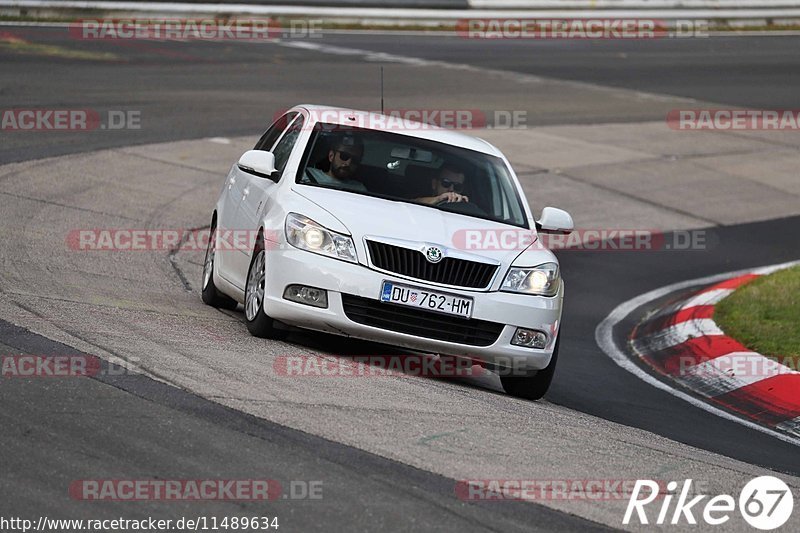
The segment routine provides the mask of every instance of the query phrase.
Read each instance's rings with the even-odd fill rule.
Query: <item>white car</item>
[[[485,141],[453,131],[372,113],[330,107],[303,105],[291,109],[268,129],[253,149],[244,153],[228,174],[211,218],[211,234],[204,267],[202,297],[208,305],[231,308],[242,302],[249,331],[258,337],[277,338],[285,334],[287,325],[390,344],[424,352],[465,357],[499,373],[507,393],[536,400],[547,392],[556,365],[564,286],[555,254],[536,243],[537,230],[567,233],[574,227],[569,213],[547,207],[535,221],[514,171],[500,150]]]

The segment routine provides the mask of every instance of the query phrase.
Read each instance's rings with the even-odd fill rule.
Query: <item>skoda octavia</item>
[[[242,303],[249,333],[273,339],[285,333],[286,325],[381,342],[420,351],[464,357],[498,372],[507,393],[536,400],[547,392],[557,361],[564,285],[556,256],[537,241],[541,231],[568,233],[574,226],[568,213],[548,206],[536,221],[515,174],[505,156],[488,142],[460,133],[384,115],[330,107],[299,105],[278,119],[230,169],[211,217],[211,235],[204,265],[202,299],[211,306],[233,308]]]

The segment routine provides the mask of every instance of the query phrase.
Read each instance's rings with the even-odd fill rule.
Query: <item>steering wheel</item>
[[[458,213],[470,215],[487,215],[487,212],[482,208],[471,202],[451,202],[447,200],[443,200],[434,204],[437,207],[449,206],[448,211]]]

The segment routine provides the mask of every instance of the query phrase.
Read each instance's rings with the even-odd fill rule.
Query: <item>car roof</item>
[[[330,106],[314,104],[302,104],[294,107],[306,110],[314,122],[321,122],[359,127],[381,131],[386,131],[399,134],[443,143],[468,149],[500,157],[504,156],[499,149],[483,139],[461,133],[457,131],[403,118],[396,115],[385,115],[380,113]]]

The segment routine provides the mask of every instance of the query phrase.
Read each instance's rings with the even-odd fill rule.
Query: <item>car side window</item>
[[[304,117],[300,116],[290,125],[289,129],[274,148],[273,153],[275,157],[275,167],[278,172],[282,173],[288,161],[290,155],[301,132],[304,121]]]
[[[270,151],[280,136],[287,128],[291,123],[293,119],[297,116],[298,112],[291,112],[285,114],[273,123],[268,130],[264,133],[255,146],[254,150]]]

